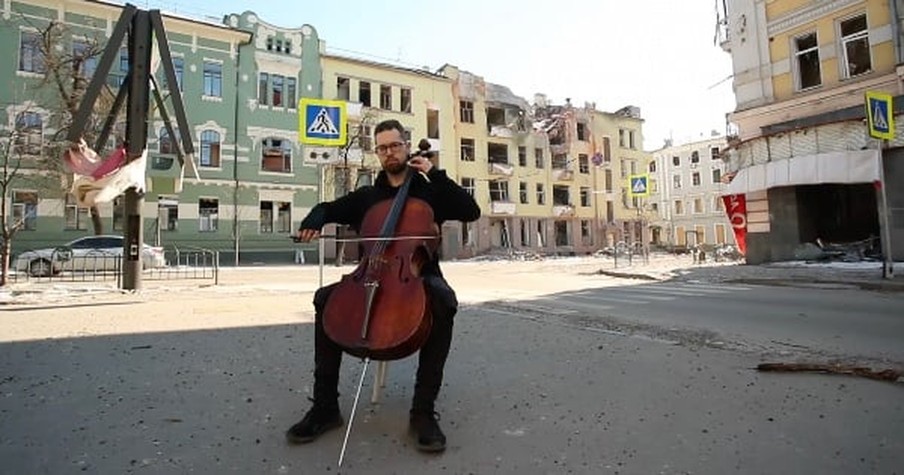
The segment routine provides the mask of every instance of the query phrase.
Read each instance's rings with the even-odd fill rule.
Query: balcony
[[[511,164],[507,163],[494,163],[492,162],[488,164],[488,174],[493,175],[512,176],[514,168]]]
[[[502,125],[488,125],[489,131],[489,135],[493,137],[510,138],[514,137],[515,134],[513,132],[509,127]]]
[[[490,213],[496,215],[514,215],[516,210],[516,204],[512,202],[496,201],[490,201]]]
[[[552,210],[554,217],[567,217],[574,216],[575,212],[575,206],[568,204],[554,204]]]
[[[574,174],[573,170],[567,169],[552,169],[552,176],[553,180],[560,181],[570,181],[574,179]]]

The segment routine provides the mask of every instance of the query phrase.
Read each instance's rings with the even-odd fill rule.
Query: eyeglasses
[[[403,142],[393,142],[388,144],[378,145],[375,148],[376,153],[381,155],[389,153],[393,153],[399,150],[399,149],[406,144]]]

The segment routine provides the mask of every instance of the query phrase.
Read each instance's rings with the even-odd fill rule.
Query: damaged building
[[[748,263],[801,259],[808,248],[859,242],[874,252],[879,250],[883,235],[891,246],[891,257],[904,260],[904,170],[904,142],[900,125],[890,128],[888,141],[872,137],[868,128],[900,124],[900,118],[880,112],[873,122],[866,122],[865,94],[882,93],[892,98],[894,112],[904,106],[902,91],[902,8],[896,0],[777,1],[728,0],[720,4],[718,41],[732,57],[736,109],[729,116],[728,176],[731,180],[726,192],[737,198],[746,212],[731,221],[746,237]]]

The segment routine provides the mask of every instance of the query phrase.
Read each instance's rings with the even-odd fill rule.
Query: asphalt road
[[[834,359],[904,365],[904,293],[884,293],[865,291],[843,285],[822,284],[783,286],[675,282],[667,281],[637,285],[587,289],[560,293],[531,300],[510,299],[496,304],[502,308],[516,308],[528,315],[546,315],[581,324],[687,343],[720,346],[778,357],[787,356],[812,359]]]

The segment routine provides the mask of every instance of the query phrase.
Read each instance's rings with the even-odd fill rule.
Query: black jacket
[[[428,173],[429,183],[419,172],[413,176],[409,196],[423,199],[433,208],[434,220],[440,227],[446,220],[454,220],[469,222],[477,220],[480,216],[480,209],[471,195],[448,177],[445,171],[434,167]],[[334,201],[317,204],[301,223],[300,229],[309,229],[320,230],[326,223],[335,223],[349,225],[357,232],[365,215],[372,205],[380,201],[393,198],[399,190],[389,184],[385,172],[381,171],[378,175],[373,186],[362,187]],[[434,265],[425,266],[424,272],[434,271],[439,272],[438,263],[434,261]]]

